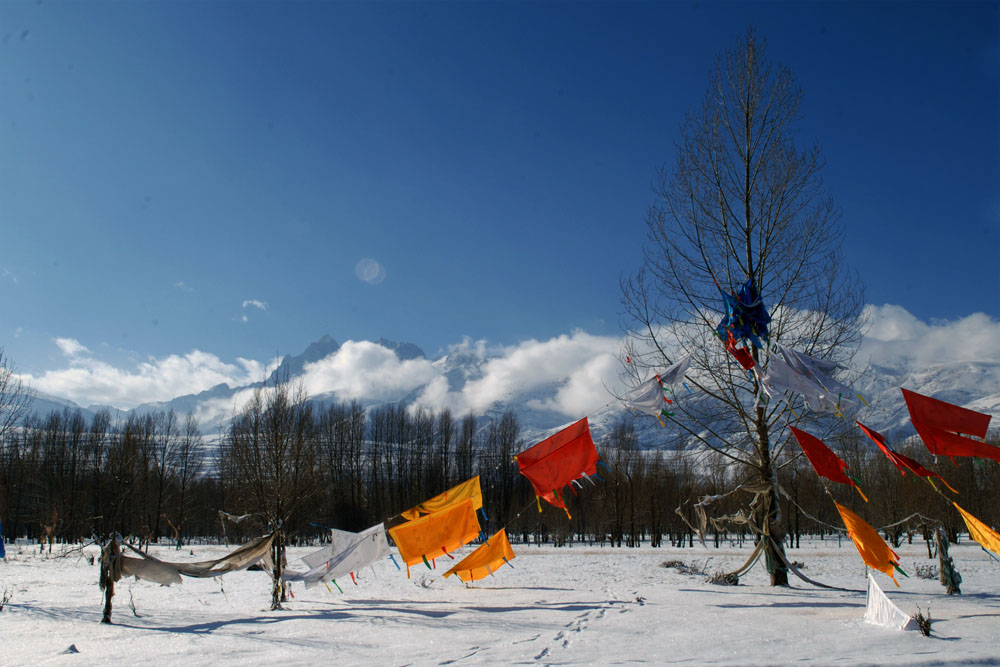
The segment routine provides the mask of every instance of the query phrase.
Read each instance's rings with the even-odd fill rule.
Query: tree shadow
[[[540,607],[550,611],[576,612],[581,611],[593,611],[603,609],[607,606],[613,604],[624,604],[624,601],[609,601],[605,603],[533,603],[525,605],[511,606],[467,606],[463,607],[464,610],[488,613],[506,613],[511,612],[539,610]]]
[[[773,601],[775,602],[756,604],[742,604],[736,603],[716,604],[715,607],[722,608],[845,608],[864,608],[866,604],[851,601],[835,602],[820,601],[812,602],[789,602]]]

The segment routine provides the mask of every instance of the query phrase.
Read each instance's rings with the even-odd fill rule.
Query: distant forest
[[[596,444],[603,462],[598,479],[563,493],[570,513],[536,501],[530,483],[518,473],[514,455],[535,443],[523,441],[518,416],[512,411],[484,422],[469,414],[457,419],[449,412],[415,412],[394,403],[367,410],[357,402],[335,403],[320,410],[285,386],[259,394],[233,420],[219,442],[207,446],[193,416],[165,412],[130,415],[118,422],[102,411],[89,420],[71,410],[27,417],[20,427],[7,430],[0,445],[0,517],[6,538],[69,543],[118,533],[140,542],[239,541],[281,525],[289,543],[315,542],[331,527],[356,531],[385,520],[477,474],[482,478],[486,534],[505,526],[512,542],[595,543],[619,546],[689,546],[697,539],[694,528],[701,528],[707,542],[716,545],[752,538],[739,523],[739,512],[753,500],[752,494],[737,490],[739,471],[713,453],[647,450],[638,441],[632,416],[623,418]],[[965,528],[958,513],[922,479],[903,475],[860,433],[832,442],[871,501],[866,503],[851,487],[828,483],[834,498],[858,512],[893,543],[925,537],[936,524],[943,525],[952,539]],[[825,487],[795,444],[785,447],[778,474],[783,493],[780,509],[790,545],[794,547],[802,535],[835,536],[842,525]],[[960,494],[956,497],[965,509],[992,526],[1000,525],[1000,466],[990,461],[940,458],[936,465],[918,438],[897,444],[897,449],[940,473]]]

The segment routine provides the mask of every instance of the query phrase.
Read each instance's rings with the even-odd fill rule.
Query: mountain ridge
[[[914,434],[899,387],[903,387],[968,408],[995,415],[1000,414],[1000,363],[988,361],[966,361],[920,365],[904,358],[893,364],[869,362],[853,384],[870,404],[864,421],[892,439]],[[279,380],[298,380],[310,369],[344,349],[331,335],[324,334],[299,354],[283,358],[266,380],[237,387],[222,383],[200,392],[175,397],[169,400],[142,404],[129,411],[110,408],[113,417],[172,409],[179,414],[194,413],[205,434],[220,433],[227,420],[238,408],[237,402],[240,394]],[[554,408],[555,398],[568,382],[568,377],[545,382],[525,390],[509,392],[476,413],[483,420],[498,417],[509,408],[515,411],[522,426],[522,437],[527,442],[542,438],[584,416],[572,417]],[[456,348],[431,361],[416,344],[379,338],[375,341],[366,341],[392,353],[400,363],[422,361],[433,367],[442,377],[447,391],[457,394],[485,378],[487,366],[495,356],[481,348]],[[669,429],[664,430],[652,417],[638,419],[637,428],[641,446],[651,449],[670,448],[671,443],[680,439]],[[400,389],[394,396],[356,397],[367,409],[386,403],[412,404],[429,385],[420,383]],[[590,415],[595,438],[599,440],[626,411],[625,407],[612,405]],[[80,409],[84,415],[91,415],[103,406],[81,407],[69,400],[47,394],[40,394],[33,411],[43,413],[53,409]],[[310,393],[308,398],[321,408],[335,400],[350,400],[354,398],[337,389]]]

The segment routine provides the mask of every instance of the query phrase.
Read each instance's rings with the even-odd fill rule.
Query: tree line
[[[0,435],[0,516],[7,539],[25,537],[42,542],[74,542],[118,533],[145,542],[181,543],[193,539],[237,541],[279,528],[283,543],[317,540],[330,528],[357,531],[382,521],[396,522],[399,513],[477,474],[482,480],[486,534],[505,526],[512,541],[564,544],[576,541],[624,546],[689,546],[699,532],[713,545],[753,538],[740,513],[755,501],[755,489],[738,478],[742,471],[711,450],[651,449],[638,438],[635,416],[622,416],[596,444],[603,463],[597,479],[563,494],[571,517],[559,509],[537,502],[529,482],[519,474],[513,456],[534,443],[525,442],[517,415],[511,410],[488,418],[418,410],[396,403],[367,409],[356,401],[316,405],[290,383],[277,383],[259,388],[217,442],[207,443],[193,416],[164,411],[114,418],[105,410],[86,418],[77,410],[29,416]],[[776,464],[780,520],[789,546],[796,546],[802,535],[835,535],[842,526],[830,496],[857,511],[894,543],[928,534],[933,525],[943,525],[952,538],[965,529],[956,511],[922,479],[902,475],[861,433],[848,430],[828,441],[840,454],[871,501],[866,503],[854,489],[821,481],[793,442],[784,448]],[[915,436],[896,447],[942,474],[957,491],[959,504],[992,526],[1000,525],[1000,509],[994,499],[1000,487],[1000,468],[994,462],[965,459],[933,461]]]

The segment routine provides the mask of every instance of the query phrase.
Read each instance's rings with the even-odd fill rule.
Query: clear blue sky
[[[769,56],[791,68],[806,93],[799,140],[823,146],[825,182],[842,209],[847,259],[867,285],[868,302],[899,304],[921,319],[954,319],[979,311],[1000,317],[1000,12],[994,3],[670,3],[8,2],[0,3],[0,342],[21,371],[35,374],[66,364],[53,339],[71,337],[114,365],[201,348],[228,360],[296,353],[325,332],[340,340],[386,338],[412,341],[432,354],[465,336],[505,344],[581,330],[596,334],[618,333],[619,277],[637,269],[655,169],[672,163],[683,114],[701,102],[714,60],[753,24],[769,42]],[[358,279],[358,261],[376,260],[384,272],[373,285]]]

